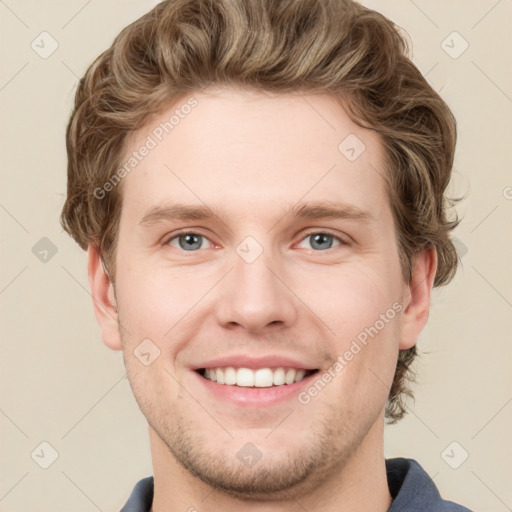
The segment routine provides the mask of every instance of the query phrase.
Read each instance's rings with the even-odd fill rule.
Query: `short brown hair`
[[[111,278],[115,283],[115,258],[122,199],[122,183],[100,199],[94,191],[114,176],[120,165],[128,135],[142,127],[149,119],[178,98],[213,84],[238,87],[274,93],[327,93],[343,102],[354,122],[379,133],[385,149],[387,186],[397,234],[397,241],[404,280],[409,283],[412,261],[418,252],[430,246],[436,247],[438,266],[434,287],[448,283],[456,272],[458,257],[449,235],[459,220],[448,221],[446,213],[450,200],[444,196],[452,170],[456,138],[456,122],[450,110],[409,59],[407,44],[395,25],[383,15],[349,0],[170,0],[162,2],[122,31],[110,47],[93,62],[77,86],[74,108],[67,129],[68,177],[67,197],[61,216],[61,225],[85,251],[90,243],[97,245]],[[417,352],[415,347],[400,352],[385,415],[391,423],[400,419],[407,410],[402,396],[411,394],[406,385],[412,374],[409,368]]]

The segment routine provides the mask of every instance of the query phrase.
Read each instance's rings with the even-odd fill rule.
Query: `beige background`
[[[86,271],[86,256],[60,228],[58,218],[66,190],[64,133],[77,80],[95,56],[106,48],[120,29],[154,6],[156,1],[72,0],[64,1],[0,0],[1,40],[0,103],[2,114],[0,220],[2,232],[0,279],[1,334],[0,377],[0,422],[1,436],[0,511],[59,512],[117,511],[123,505],[137,480],[152,473],[145,420],[132,397],[120,354],[103,346],[93,312]],[[374,0],[366,3],[392,18],[407,31],[414,43],[414,61],[451,106],[460,126],[452,193],[470,195],[458,210],[464,218],[456,233],[463,265],[454,282],[434,294],[430,321],[418,344],[422,352],[415,403],[404,422],[386,429],[386,455],[415,457],[434,478],[444,496],[479,511],[503,512],[512,508],[512,389],[511,368],[512,249],[510,233],[512,207],[511,142],[512,130],[511,1]],[[54,53],[44,60],[30,46],[46,30],[60,45]],[[43,262],[32,251],[43,236],[51,240],[58,252]],[[51,450],[41,444],[47,441],[58,453],[58,458],[45,470],[39,464],[50,461]],[[457,31],[470,47],[456,58],[464,43],[453,31]],[[449,466],[459,465],[466,451],[470,455],[456,470]],[[51,48],[48,38],[43,48]]]

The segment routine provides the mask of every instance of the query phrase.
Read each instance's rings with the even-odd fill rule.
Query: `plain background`
[[[109,351],[102,343],[93,312],[86,270],[86,255],[61,228],[58,221],[66,190],[66,159],[64,137],[77,80],[97,55],[107,48],[119,31],[155,5],[156,1],[72,0],[64,1],[0,0],[1,37],[0,104],[2,113],[0,221],[2,230],[0,290],[2,345],[0,359],[0,422],[1,436],[0,511],[61,512],[117,511],[123,505],[137,480],[152,474],[146,423],[131,394],[120,352]],[[413,42],[413,60],[454,111],[460,129],[451,195],[469,194],[458,210],[463,219],[455,234],[463,265],[452,284],[434,293],[430,321],[419,341],[421,356],[415,402],[405,421],[386,428],[386,455],[417,458],[434,479],[444,496],[478,511],[503,512],[512,508],[512,410],[511,361],[512,293],[510,228],[512,207],[511,142],[512,138],[511,1],[376,0],[365,3],[390,17],[408,33]],[[59,45],[55,52],[45,59],[31,47],[32,41],[40,53],[51,49],[51,38],[39,35],[46,30]],[[59,456],[46,470],[39,466],[52,461],[52,449],[41,442],[49,443]]]

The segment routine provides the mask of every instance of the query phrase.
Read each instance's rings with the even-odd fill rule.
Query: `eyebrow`
[[[352,205],[335,202],[325,201],[299,202],[281,214],[281,219],[289,215],[295,218],[302,219],[345,219],[366,222],[372,222],[376,218],[368,211]],[[223,216],[221,211],[204,205],[189,205],[178,203],[173,203],[154,206],[145,212],[138,225],[149,226],[165,221],[182,220],[208,220],[216,217],[222,219]]]

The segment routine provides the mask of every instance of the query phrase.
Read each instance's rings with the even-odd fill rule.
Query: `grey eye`
[[[311,247],[304,247],[307,248],[311,248],[317,250],[326,250],[331,248],[335,245],[340,245],[340,241],[334,236],[327,233],[313,233],[308,235],[302,240],[301,245],[306,241],[309,241]]]
[[[169,243],[171,246],[179,248],[186,251],[192,251],[203,248],[203,243],[206,239],[204,236],[192,233],[186,233],[178,235],[170,240]]]

